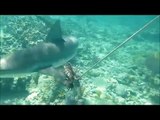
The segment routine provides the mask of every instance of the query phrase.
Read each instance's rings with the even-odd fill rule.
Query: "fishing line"
[[[98,64],[101,62],[113,53],[121,47],[126,43],[128,42],[139,33],[144,30],[150,25],[160,18],[160,16],[156,16],[155,18],[151,20],[138,30],[125,40],[112,50],[104,57],[100,60],[97,62],[87,70],[81,75],[80,75],[79,79],[91,70]]]

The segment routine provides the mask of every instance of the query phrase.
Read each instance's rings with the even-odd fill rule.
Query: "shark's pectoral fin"
[[[53,76],[57,82],[58,81],[63,82],[65,78],[65,76],[64,72],[62,68],[58,68],[51,67],[44,69],[43,69],[39,71],[39,73],[50,76]]]
[[[56,69],[52,67],[48,67],[48,68],[43,69],[38,72],[45,75],[53,76],[54,76],[54,75],[56,71]]]

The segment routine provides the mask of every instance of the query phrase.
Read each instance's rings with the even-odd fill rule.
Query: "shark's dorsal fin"
[[[62,37],[62,33],[61,29],[60,20],[57,20],[54,25],[52,25],[50,30],[46,38],[46,41],[49,42],[55,43],[57,45],[62,46],[64,43],[64,39]]]
[[[60,46],[60,47],[64,45],[64,39],[62,37],[62,33],[61,29],[60,20],[55,20],[57,21],[53,24],[52,20],[53,22],[54,20],[49,16],[38,16],[40,15],[36,16],[37,18],[45,23],[47,27],[51,28],[50,29],[48,33],[45,41],[47,42],[51,42],[56,44],[56,45]]]

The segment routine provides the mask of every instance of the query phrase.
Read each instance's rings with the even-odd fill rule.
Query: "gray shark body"
[[[40,43],[35,46],[28,48],[22,49],[24,50],[15,51],[12,53],[5,56],[0,59],[0,78],[12,77],[16,76],[20,76],[20,77],[24,75],[36,72],[40,72],[41,70],[45,71],[44,70],[50,67],[55,68],[60,66],[64,64],[71,59],[75,55],[77,47],[78,47],[78,44],[77,39],[71,36],[62,36],[62,34],[59,20],[57,20],[51,27],[50,25],[51,28],[46,38],[45,42]],[[41,18],[42,20],[44,19],[42,18]],[[45,19],[44,22],[46,21]]]

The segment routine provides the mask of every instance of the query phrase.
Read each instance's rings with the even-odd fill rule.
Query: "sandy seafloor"
[[[145,105],[160,104],[160,75],[159,71],[160,53],[159,27],[160,21],[156,21],[153,25],[149,26],[146,30],[140,33],[124,46],[116,51],[111,56],[104,60],[93,69],[86,74],[80,81],[82,93],[83,103],[85,105],[105,105]],[[122,42],[155,16],[52,16],[53,24],[55,19],[61,19],[61,24],[64,35],[74,35],[79,41],[79,47],[76,56],[70,61],[79,75],[81,74],[102,58],[115,47]],[[35,74],[21,78],[2,78],[0,81],[1,88],[0,99],[0,104],[5,105],[11,104],[30,105],[66,105],[65,98],[66,87],[58,84],[53,80],[57,78],[44,75],[41,75],[37,78]],[[42,21],[38,20],[35,16],[1,16],[1,31],[0,38],[1,45],[0,50],[0,54],[4,55],[18,49],[23,49],[23,47],[34,45],[44,40],[49,30]],[[38,84],[35,84],[34,79],[38,79]]]

